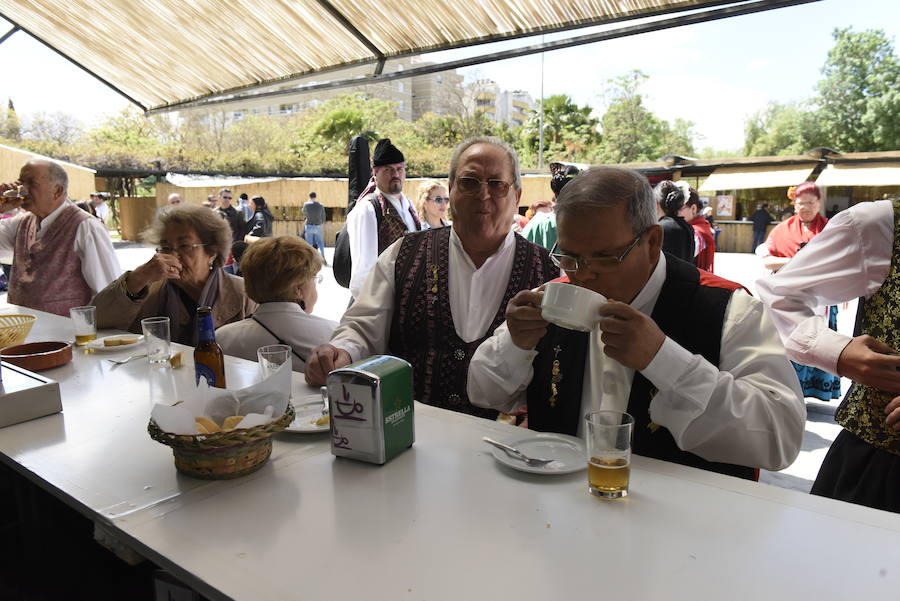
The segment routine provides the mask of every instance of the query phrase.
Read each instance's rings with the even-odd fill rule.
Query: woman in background
[[[279,236],[272,238],[264,238],[249,245],[240,262],[247,295],[260,305],[255,313],[242,321],[221,327],[216,332],[216,338],[225,353],[253,361],[257,361],[257,348],[273,344],[284,344],[292,347],[293,371],[303,372],[310,350],[330,340],[337,323],[311,314],[318,298],[316,285],[321,279],[322,260],[319,253],[305,241],[295,236]]]
[[[446,186],[437,180],[429,180],[422,183],[418,188],[417,198],[415,203],[415,207],[421,222],[423,230],[448,226],[452,223],[446,218],[449,206],[449,197]]]
[[[693,264],[695,252],[694,230],[679,213],[686,201],[685,192],[672,181],[666,180],[659,183],[653,191],[657,202],[659,222],[663,230],[662,250],[668,254]]]
[[[252,243],[264,237],[271,237],[274,217],[268,208],[265,199],[261,196],[255,196],[249,202],[249,206],[252,211],[252,217],[247,223],[246,230],[247,232],[244,237],[244,241],[248,243]]]
[[[695,235],[696,255],[693,260],[698,268],[712,273],[714,268],[715,250],[715,236],[710,223],[702,213],[703,208],[698,195],[696,191],[685,184],[681,189],[687,192],[687,201],[679,213],[694,230]]]

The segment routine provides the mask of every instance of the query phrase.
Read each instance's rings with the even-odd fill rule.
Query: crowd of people
[[[424,403],[488,419],[503,416],[533,430],[582,435],[582,414],[599,408],[626,411],[636,418],[633,448],[639,454],[753,480],[761,469],[782,470],[799,454],[805,426],[804,396],[817,386],[839,391],[835,373],[857,382],[836,415],[845,429],[832,448],[814,487],[815,493],[900,512],[900,490],[890,477],[900,466],[900,335],[897,328],[900,275],[892,262],[900,243],[900,201],[879,201],[840,212],[830,224],[820,211],[821,193],[812,182],[795,188],[795,214],[756,242],[758,256],[774,274],[758,281],[759,299],[738,284],[713,274],[716,241],[698,192],[681,181],[662,181],[653,189],[643,175],[625,168],[551,165],[551,200],[535,203],[527,225],[517,219],[523,184],[515,150],[498,138],[482,137],[464,141],[453,151],[447,181],[423,181],[412,200],[405,197],[406,159],[390,140],[380,140],[374,151],[372,179],[347,216],[353,300],[338,323],[312,315],[325,258],[322,228],[327,214],[313,192],[302,208],[307,222],[303,236],[272,236],[273,217],[262,196],[238,199],[226,188],[199,207],[172,193],[143,238],[157,250],[147,263],[122,273],[103,223],[68,201],[66,172],[52,161],[29,161],[16,182],[0,184],[0,194],[24,185],[21,215],[0,221],[0,247],[14,251],[8,302],[62,315],[75,305],[96,304],[99,327],[139,332],[142,317],[168,315],[174,342],[197,343],[196,308],[210,306],[224,352],[253,360],[259,346],[282,342],[293,349],[293,366],[312,385],[323,385],[330,371],[376,354],[392,354],[411,363],[415,398]],[[541,310],[543,285],[551,280],[585,288],[605,296],[592,332],[577,332],[544,321]],[[858,337],[848,338],[829,328],[821,308],[858,297],[867,296]]]

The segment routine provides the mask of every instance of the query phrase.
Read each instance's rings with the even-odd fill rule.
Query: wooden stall
[[[140,233],[150,225],[157,209],[156,197],[148,196],[146,197],[122,197],[118,199],[121,235],[123,240],[138,241],[140,237]]]
[[[96,191],[95,175],[96,171],[86,167],[54,159],[22,149],[0,145],[0,182],[11,182],[17,180],[22,166],[31,159],[42,159],[56,162],[65,170],[69,178],[68,195],[74,200],[87,200],[92,192]]]

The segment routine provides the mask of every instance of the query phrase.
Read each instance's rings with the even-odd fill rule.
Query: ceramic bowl
[[[568,329],[586,332],[592,330],[599,320],[597,313],[601,305],[606,302],[606,298],[602,295],[591,290],[568,283],[550,282],[545,285],[541,306],[542,318],[547,321]]]
[[[65,342],[48,341],[44,342],[36,342],[10,346],[0,349],[0,360],[10,363],[30,371],[40,371],[64,365],[72,360],[72,344]]]

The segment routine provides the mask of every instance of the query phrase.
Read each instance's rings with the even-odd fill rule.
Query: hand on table
[[[305,378],[308,385],[315,386],[321,386],[326,384],[326,379],[330,371],[350,364],[352,360],[348,352],[342,349],[339,349],[329,344],[323,344],[312,350],[307,360],[305,370]]]
[[[900,373],[896,368],[900,367],[900,356],[889,346],[868,335],[863,335],[854,338],[845,346],[838,359],[837,366],[838,375],[849,378],[856,382],[896,395],[900,393]]]
[[[514,344],[521,349],[532,350],[546,333],[548,324],[541,316],[542,286],[535,291],[529,290],[520,291],[508,303],[505,314],[508,329]]]
[[[652,360],[664,342],[665,335],[651,318],[625,303],[611,300],[601,306],[598,312],[602,317],[599,324],[605,354],[625,366],[638,371],[643,370]]]
[[[157,253],[146,263],[138,267],[129,274],[126,283],[128,290],[134,294],[138,293],[151,283],[167,279],[178,280],[181,276],[183,268],[180,261],[176,255],[163,254]]]

